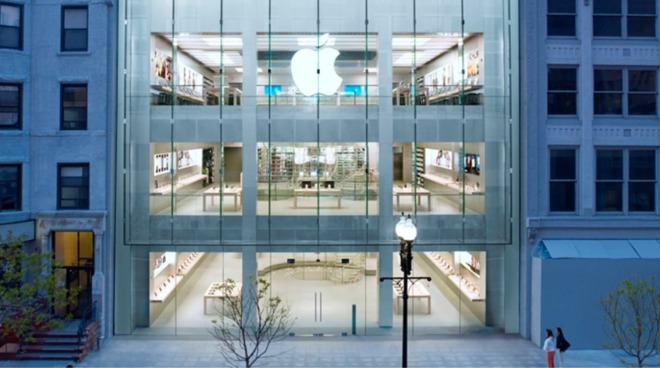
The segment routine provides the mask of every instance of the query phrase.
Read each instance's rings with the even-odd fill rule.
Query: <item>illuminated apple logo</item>
[[[334,65],[336,59],[340,53],[336,49],[328,47],[322,48],[328,42],[329,34],[325,33],[319,40],[319,46],[314,49],[302,49],[295,53],[291,61],[291,70],[293,79],[298,89],[306,96],[311,96],[319,92],[325,95],[331,95],[335,93],[341,84],[342,80],[336,73]],[[317,76],[317,62],[320,73]]]

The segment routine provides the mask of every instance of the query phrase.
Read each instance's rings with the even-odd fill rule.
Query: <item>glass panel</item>
[[[656,31],[656,17],[640,16],[628,16],[627,21],[627,33],[629,37],[655,37]]]
[[[605,212],[621,212],[623,209],[622,203],[623,199],[622,183],[600,182],[596,182],[596,211]]]
[[[629,150],[629,180],[656,180],[656,150]]]
[[[575,212],[576,187],[576,183],[571,181],[572,182],[550,182],[550,211],[555,212]]]
[[[19,124],[20,110],[21,90],[20,86],[6,85],[0,85],[0,127],[7,127],[16,126]]]
[[[622,102],[623,94],[621,93],[594,93],[594,114],[599,114],[621,115],[623,112]]]
[[[0,27],[0,47],[9,48],[20,48],[20,40],[21,30],[20,28]]]
[[[0,26],[17,27],[21,27],[21,7],[4,4],[0,5]]]
[[[574,68],[548,68],[548,89],[554,91],[554,90],[569,91],[577,91],[577,70]]]
[[[0,165],[0,211],[16,210],[20,210],[21,202],[21,168],[17,165]]]
[[[628,0],[627,2],[628,10],[628,14],[651,15],[656,15],[656,0]]]
[[[65,9],[64,20],[64,29],[76,29],[87,28],[87,9],[79,9]]]
[[[547,15],[547,28],[548,36],[576,36],[576,15]]]
[[[576,106],[577,97],[576,93],[548,93],[548,114],[553,115],[575,115],[577,112],[577,104]]]
[[[633,182],[629,184],[629,191],[628,196],[629,206],[628,210],[636,212],[651,212],[655,211],[655,192],[656,182]]]
[[[79,30],[73,30],[69,29],[64,31],[64,50],[71,51],[83,51],[87,49],[87,29]]]
[[[575,14],[576,10],[576,2],[573,0],[548,0],[547,5],[548,9],[548,13],[564,13]]]
[[[623,150],[596,150],[597,156],[596,179],[599,180],[623,180]]]
[[[594,87],[595,91],[623,91],[623,73],[621,70],[601,69],[594,69]]]
[[[632,92],[655,92],[657,88],[657,70],[628,70],[628,90]]]
[[[593,33],[595,37],[621,37],[621,16],[598,16],[594,15],[593,20]]]
[[[561,150],[555,149],[550,151],[550,179],[569,179],[574,180],[576,177],[576,151],[573,149]]]
[[[594,14],[621,14],[622,8],[621,0],[595,0],[593,5],[594,9]]]
[[[657,96],[655,93],[651,94],[634,94],[630,93],[628,97],[628,115],[657,115]]]

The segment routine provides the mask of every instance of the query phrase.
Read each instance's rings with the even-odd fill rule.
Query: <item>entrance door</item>
[[[377,313],[367,313],[367,294],[376,287],[366,288],[365,284],[369,282],[375,283],[375,275],[365,271],[367,255],[363,253],[329,253],[272,253],[267,257],[259,257],[260,274],[271,282],[273,294],[280,297],[291,306],[291,315],[296,319],[292,331],[297,335],[310,335],[323,336],[359,333],[363,333],[366,323],[366,316],[376,318]],[[375,311],[376,306],[374,302],[372,306]],[[369,296],[372,301],[377,300]]]
[[[87,232],[55,232],[53,238],[53,252],[57,266],[54,271],[58,279],[58,285],[64,287],[69,291],[77,290],[77,296],[73,302],[60,310],[54,311],[59,315],[64,316],[70,314],[75,318],[79,318],[87,309],[91,307],[92,297],[92,278],[94,270],[94,259],[93,232],[89,231]]]

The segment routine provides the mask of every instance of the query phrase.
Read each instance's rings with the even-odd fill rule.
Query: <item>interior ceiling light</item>
[[[297,41],[298,46],[311,46],[316,47],[318,42],[322,42],[324,41],[316,38],[318,37],[299,37],[298,36]],[[334,46],[335,44],[336,38],[334,37],[329,37],[326,42],[323,46]]]
[[[223,47],[242,47],[242,39],[237,37],[224,37],[222,40]],[[208,45],[212,47],[219,47],[221,43],[221,37],[202,37],[203,41]]]
[[[392,40],[392,45],[395,47],[411,47],[413,46],[414,38],[412,37],[394,37]],[[428,42],[430,38],[419,37],[417,38],[416,39],[416,44],[417,46],[421,46]]]
[[[235,70],[239,73],[243,73],[243,68],[241,67],[236,67]],[[258,73],[262,73],[263,71],[263,69],[259,68],[257,70]]]

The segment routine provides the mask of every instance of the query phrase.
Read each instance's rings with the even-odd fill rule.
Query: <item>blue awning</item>
[[[647,259],[660,258],[660,240],[656,239],[624,239],[616,240],[612,239],[598,240],[566,239],[547,239],[540,242],[538,251],[534,253],[543,258],[582,258],[615,259],[635,259],[633,258]]]

